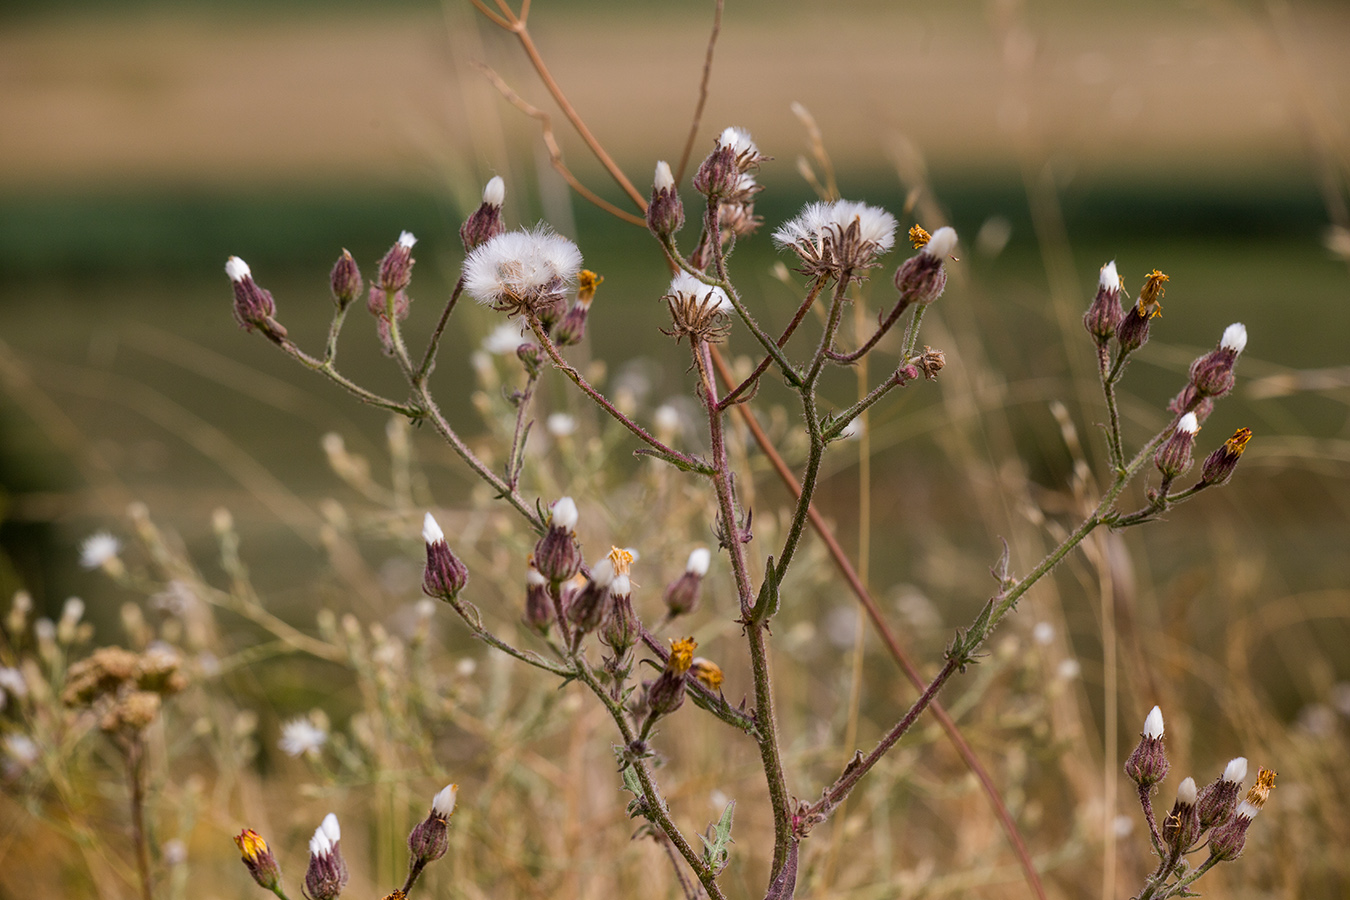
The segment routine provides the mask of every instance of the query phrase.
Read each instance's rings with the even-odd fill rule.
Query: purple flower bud
[[[1164,820],[1161,829],[1161,835],[1165,844],[1177,854],[1190,849],[1200,835],[1201,828],[1197,805],[1198,792],[1193,778],[1187,776],[1178,787],[1177,798],[1171,811]]]
[[[505,231],[501,215],[505,191],[504,180],[499,176],[494,176],[487,184],[483,193],[483,201],[479,208],[466,219],[460,230],[460,235],[466,251],[471,251]]]
[[[260,288],[252,278],[249,266],[241,258],[230,256],[224,269],[231,280],[235,298],[233,310],[237,323],[247,331],[259,330],[274,343],[280,343],[286,338],[287,330],[275,321],[276,307],[272,295],[267,291]]]
[[[380,263],[379,275],[380,287],[387,293],[397,293],[407,287],[410,281],[411,269],[415,261],[411,256],[411,251],[417,239],[409,232],[403,231],[398,240],[387,253]]]
[[[578,519],[577,504],[569,497],[563,497],[553,504],[548,529],[536,544],[533,557],[539,572],[552,584],[560,584],[569,579],[579,571],[582,561],[581,549],[575,537],[574,529]]]
[[[1146,719],[1140,742],[1125,764],[1125,773],[1140,786],[1151,786],[1165,778],[1169,769],[1169,765],[1163,744],[1164,736],[1164,723],[1160,707],[1154,706]]]
[[[1209,842],[1210,856],[1221,861],[1231,861],[1240,857],[1244,848],[1246,833],[1252,821],[1259,811],[1258,807],[1244,799],[1237,806],[1231,818],[1211,833]]]
[[[1197,804],[1201,827],[1205,829],[1222,826],[1231,818],[1237,804],[1242,782],[1245,777],[1247,766],[1247,760],[1241,756],[1232,760],[1225,769],[1224,774],[1200,791]]]
[[[448,848],[448,820],[454,809],[458,790],[457,785],[451,784],[442,789],[433,799],[432,806],[427,818],[413,828],[408,837],[408,844],[412,858],[412,865],[419,869],[428,863],[443,858]]]
[[[1137,350],[1147,342],[1149,336],[1151,316],[1147,311],[1140,307],[1132,307],[1130,311],[1124,314],[1115,332],[1117,340],[1124,353],[1131,353]]]
[[[554,610],[548,582],[536,567],[533,557],[528,562],[527,579],[527,588],[524,617],[525,624],[542,634],[547,634],[554,621]]]
[[[543,350],[538,344],[526,341],[517,346],[516,355],[523,365],[527,374],[531,377],[537,377],[542,367],[545,357]]]
[[[463,563],[456,558],[446,542],[442,530],[429,512],[425,515],[423,532],[427,560],[424,572],[423,591],[430,596],[449,602],[454,600],[467,583],[469,574]]]
[[[700,596],[702,579],[706,574],[710,561],[710,553],[707,548],[699,547],[690,553],[685,572],[678,578],[667,586],[664,597],[669,619],[689,613],[697,608]]]
[[[1195,360],[1190,369],[1190,384],[1198,395],[1206,397],[1221,397],[1232,389],[1235,379],[1233,371],[1237,358],[1246,345],[1247,337],[1245,326],[1240,323],[1235,323],[1226,329],[1217,348],[1209,353]]]
[[[620,658],[637,642],[641,633],[641,624],[633,608],[630,577],[625,574],[616,576],[611,586],[612,604],[610,614],[602,626],[601,638]]]
[[[1099,280],[1099,287],[1094,299],[1084,317],[1084,325],[1098,345],[1103,345],[1114,336],[1124,313],[1120,300],[1121,292],[1120,280],[1115,263],[1111,261],[1102,267]]]
[[[646,698],[650,717],[666,715],[678,709],[683,703],[686,685],[686,676],[692,665],[694,652],[698,644],[691,638],[672,640],[672,649],[661,675],[649,685]]]
[[[345,248],[332,270],[330,277],[330,284],[335,302],[340,309],[346,309],[362,293],[364,284],[357,265],[349,252]]]
[[[308,896],[314,900],[337,900],[349,879],[349,873],[340,851],[340,833],[335,816],[330,813],[314,834],[309,843],[310,858],[304,881],[304,886]]]
[[[930,236],[921,228],[916,226],[910,230],[911,240],[920,248],[920,252],[907,260],[898,268],[894,280],[895,285],[901,296],[901,303],[924,306],[930,304],[940,297],[944,290],[947,280],[945,261],[955,247],[957,239],[956,232],[950,227],[940,228]]]
[[[1171,435],[1155,454],[1155,465],[1166,479],[1171,480],[1184,473],[1192,465],[1192,451],[1196,434],[1199,429],[1196,415],[1192,412],[1183,415]]]
[[[611,601],[610,589],[615,576],[615,570],[611,561],[606,557],[592,567],[590,577],[585,584],[572,598],[567,609],[567,618],[575,627],[578,634],[588,634],[601,626],[610,611]]]
[[[663,237],[673,234],[682,228],[685,218],[684,209],[669,166],[665,161],[657,162],[653,187],[646,217],[648,227],[656,236]]]

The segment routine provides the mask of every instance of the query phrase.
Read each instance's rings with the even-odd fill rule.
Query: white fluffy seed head
[[[654,186],[658,191],[662,191],[670,189],[674,187],[675,183],[672,171],[669,165],[666,161],[658,161],[655,168],[654,182]]]
[[[1102,290],[1120,290],[1120,280],[1115,261],[1113,260],[1102,266],[1100,271],[1099,288]]]
[[[542,225],[531,231],[518,230],[499,234],[476,248],[465,261],[463,269],[466,289],[475,300],[484,304],[496,304],[507,300],[525,298],[556,286],[558,282],[567,285],[573,282],[581,268],[582,256],[575,243]]]
[[[458,788],[456,784],[449,784],[438,792],[434,797],[432,803],[432,809],[434,813],[443,818],[449,817],[452,813],[456,804]]]
[[[1247,331],[1243,323],[1234,323],[1227,327],[1223,334],[1220,345],[1223,349],[1229,349],[1240,354],[1245,348],[1247,341]]]
[[[444,533],[430,512],[425,513],[422,533],[425,543],[429,545],[444,541]]]
[[[551,521],[553,526],[569,531],[573,531],[578,520],[578,511],[574,500],[568,495],[556,501],[552,509]]]
[[[924,247],[924,251],[940,258],[948,257],[954,249],[957,243],[957,235],[954,229],[949,226],[944,226],[932,233],[928,242]]]
[[[235,282],[240,282],[251,275],[251,270],[247,263],[238,257],[233,256],[229,257],[225,266],[225,270],[229,278]]]
[[[1189,412],[1182,416],[1177,425],[1177,430],[1188,433],[1193,435],[1197,433],[1199,429],[1198,419],[1194,412]]]
[[[415,244],[417,240],[411,232],[405,230],[401,232],[397,243],[401,246],[407,249],[411,249]]]
[[[858,237],[863,242],[873,244],[877,254],[887,252],[894,245],[895,218],[883,209],[855,201],[840,200],[832,202],[815,202],[807,205],[798,216],[781,226],[773,235],[774,241],[784,247],[796,244],[808,244],[818,247],[826,240],[836,240],[856,221],[858,225]]]
[[[1178,802],[1184,805],[1194,805],[1197,799],[1198,791],[1194,778],[1188,776],[1179,784],[1177,792],[1177,798]]]
[[[499,176],[494,176],[487,183],[484,189],[482,197],[484,203],[499,208],[504,204],[505,189],[504,180]]]
[[[1248,762],[1245,757],[1238,757],[1233,759],[1227,764],[1222,777],[1223,781],[1240,785],[1245,778]]]
[[[330,842],[335,845],[341,839],[341,833],[339,824],[336,815],[330,812],[326,815],[321,824],[320,829]]]
[[[710,563],[710,551],[704,547],[700,547],[695,549],[690,553],[685,570],[702,578],[707,573]]]
[[[1164,722],[1162,713],[1159,707],[1155,705],[1146,718],[1144,726],[1144,735],[1151,739],[1155,739],[1161,738],[1164,734]]]
[[[669,290],[670,295],[688,300],[703,300],[711,293],[715,303],[715,308],[724,312],[730,312],[734,308],[726,292],[720,287],[708,285],[686,272],[680,270],[672,279]]]

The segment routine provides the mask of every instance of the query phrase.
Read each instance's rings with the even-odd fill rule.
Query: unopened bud
[[[1192,450],[1199,427],[1195,413],[1191,412],[1182,416],[1171,435],[1155,454],[1155,465],[1165,478],[1171,479],[1175,478],[1189,469],[1192,463]]]
[[[612,599],[612,603],[609,614],[602,626],[601,638],[620,658],[639,640],[641,632],[641,624],[633,608],[631,582],[630,575],[620,574],[615,576],[610,588]]]
[[[330,276],[330,284],[335,303],[341,309],[345,309],[360,296],[364,288],[364,283],[354,259],[345,248],[332,270]]]
[[[379,275],[380,287],[387,294],[394,294],[406,288],[410,282],[411,269],[415,261],[410,254],[417,239],[408,231],[402,231],[398,240],[390,249],[380,263]]]
[[[423,535],[426,547],[426,566],[424,571],[423,590],[430,596],[449,602],[454,600],[468,582],[468,570],[449,548],[442,531],[431,514],[427,513],[424,520]]]
[[[480,207],[467,218],[460,230],[460,235],[466,251],[471,251],[505,231],[501,213],[505,192],[504,180],[499,176],[494,176],[485,186]]]
[[[1125,764],[1125,773],[1140,786],[1151,786],[1165,778],[1169,769],[1169,765],[1163,744],[1164,738],[1164,725],[1162,713],[1158,706],[1154,706],[1146,718],[1141,740]]]
[[[1250,428],[1239,428],[1223,445],[1208,455],[1203,464],[1200,483],[1206,485],[1221,485],[1228,481],[1231,477],[1252,435]]]
[[[910,240],[920,252],[907,260],[897,269],[894,282],[904,304],[928,305],[943,294],[947,280],[945,262],[955,247],[957,240],[956,232],[949,227],[940,228],[931,235],[917,225],[910,229]]]
[[[569,579],[579,571],[582,561],[581,549],[575,537],[574,529],[578,519],[577,507],[571,497],[563,497],[553,505],[547,530],[537,543],[533,555],[538,570],[551,584],[559,584]]]
[[[522,363],[528,376],[532,378],[537,377],[542,367],[545,357],[543,349],[537,344],[527,341],[518,345],[515,352],[518,358]]]
[[[546,634],[552,626],[554,619],[553,603],[549,590],[548,580],[538,571],[532,556],[529,560],[526,579],[527,586],[524,617],[525,623],[541,634]]]
[[[690,552],[685,572],[678,578],[667,586],[664,597],[670,618],[689,613],[696,609],[700,598],[702,578],[706,575],[710,561],[710,551],[706,548],[700,547]]]
[[[611,601],[610,588],[615,577],[614,565],[606,557],[594,565],[591,570],[591,575],[584,586],[574,595],[568,605],[567,616],[580,634],[587,634],[599,628],[610,611]]]
[[[258,330],[275,343],[280,343],[286,338],[287,330],[275,321],[276,305],[270,292],[260,288],[253,279],[249,266],[240,258],[231,255],[224,269],[231,280],[234,294],[233,312],[238,324],[247,331]]]
[[[646,215],[647,224],[650,230],[658,236],[668,236],[680,230],[683,226],[685,217],[684,210],[670,167],[664,160],[657,163],[651,197]]]
[[[350,877],[340,850],[340,833],[335,815],[329,814],[309,842],[310,857],[304,883],[307,896],[315,900],[337,900]]]
[[[1200,836],[1201,826],[1196,804],[1198,796],[1197,788],[1193,778],[1187,776],[1178,787],[1177,798],[1171,811],[1164,819],[1161,830],[1162,839],[1174,852],[1180,853],[1189,849]]]
[[[451,783],[433,797],[432,806],[427,818],[413,828],[408,837],[408,844],[412,858],[412,866],[419,868],[444,856],[448,848],[448,832],[447,823],[454,809],[458,787]]]
[[[1190,369],[1190,385],[1200,397],[1221,397],[1231,390],[1235,382],[1234,369],[1237,358],[1247,343],[1246,327],[1240,323],[1235,323],[1226,329],[1217,348],[1194,361]]]
[[[1103,345],[1114,336],[1124,314],[1120,299],[1122,291],[1115,262],[1111,261],[1102,267],[1099,280],[1099,288],[1088,310],[1084,316],[1084,326],[1098,344]]]
[[[1205,829],[1221,826],[1227,822],[1232,815],[1237,804],[1242,781],[1246,774],[1247,762],[1246,758],[1238,757],[1229,762],[1224,772],[1220,777],[1200,791],[1197,805],[1201,827]]]

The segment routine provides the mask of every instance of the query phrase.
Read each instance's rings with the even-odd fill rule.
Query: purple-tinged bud
[[[392,295],[392,303],[388,302],[391,295],[372,283],[369,290],[367,305],[369,312],[376,317],[378,334],[384,354],[391,357],[394,352],[392,333],[392,322],[406,320],[410,310],[410,299],[406,292],[401,290]]]
[[[263,838],[256,832],[250,829],[244,829],[234,840],[242,855],[242,860],[257,884],[267,890],[276,891],[281,881],[281,873],[274,855]]]
[[[552,584],[560,584],[568,580],[579,571],[582,561],[582,554],[574,532],[578,517],[577,504],[569,497],[562,497],[553,505],[547,530],[537,543],[533,555],[539,573]]]
[[[895,285],[901,296],[900,302],[907,305],[913,304],[922,306],[930,304],[940,297],[944,290],[947,280],[945,262],[955,247],[958,238],[954,229],[944,226],[930,235],[918,225],[910,229],[909,236],[912,244],[921,251],[907,260],[898,268],[894,278]]]
[[[1231,390],[1235,381],[1233,371],[1237,358],[1246,345],[1247,337],[1245,326],[1235,322],[1226,329],[1217,348],[1209,353],[1195,360],[1190,369],[1190,384],[1198,395],[1204,397],[1221,397]]]
[[[646,217],[648,228],[659,237],[666,237],[680,230],[685,222],[684,208],[669,165],[664,161],[659,161],[656,167],[654,182]]]
[[[1211,833],[1209,841],[1210,856],[1220,861],[1231,861],[1240,857],[1244,848],[1246,833],[1252,821],[1259,812],[1259,808],[1244,799],[1237,806],[1231,818]]]
[[[685,572],[678,578],[667,586],[664,597],[668,612],[668,619],[689,613],[697,608],[700,597],[702,581],[709,567],[711,555],[707,548],[699,547],[690,553]]]
[[[1101,267],[1098,290],[1083,320],[1086,330],[1091,334],[1098,345],[1104,345],[1114,336],[1124,314],[1120,300],[1122,292],[1120,279],[1114,260]]]
[[[1148,341],[1151,318],[1160,317],[1162,312],[1161,301],[1165,293],[1164,283],[1170,280],[1168,276],[1155,269],[1147,276],[1135,306],[1124,315],[1116,331],[1116,338],[1124,353],[1131,353],[1143,346]]]
[[[629,648],[635,644],[640,637],[641,625],[633,609],[631,591],[630,567],[638,555],[633,550],[613,547],[606,561],[611,563],[614,573],[609,589],[611,599],[609,612],[601,627],[601,640],[616,652],[617,657],[622,658]]]
[[[451,784],[442,789],[433,799],[432,806],[427,818],[413,828],[408,837],[408,844],[412,859],[411,866],[419,870],[427,864],[443,857],[448,849],[448,832],[447,823],[454,809],[458,790],[457,785]]]
[[[1164,842],[1175,853],[1180,853],[1190,849],[1201,834],[1201,826],[1197,808],[1198,791],[1193,778],[1187,776],[1178,787],[1177,798],[1171,811],[1162,822],[1161,835]]]
[[[592,567],[590,577],[585,584],[572,598],[567,607],[567,618],[574,626],[578,634],[588,634],[601,626],[610,610],[611,602],[611,593],[610,589],[615,577],[614,567],[609,558],[604,558]]]
[[[1238,797],[1247,768],[1247,758],[1239,757],[1230,761],[1220,777],[1200,791],[1197,806],[1202,829],[1222,826],[1230,819],[1238,802]]]
[[[1192,463],[1192,452],[1196,434],[1200,428],[1195,414],[1191,411],[1181,417],[1172,434],[1155,453],[1155,465],[1166,479],[1173,479],[1187,471]]]
[[[356,263],[350,253],[345,248],[330,273],[330,284],[334,299],[339,309],[344,310],[361,295],[364,288],[363,280]]]
[[[547,579],[540,573],[531,556],[528,562],[527,577],[527,589],[525,605],[524,620],[527,625],[542,634],[547,634],[554,622],[554,609]]]
[[[1207,485],[1220,485],[1228,481],[1231,477],[1252,435],[1250,428],[1239,428],[1222,446],[1211,453],[1203,462],[1200,484]]]
[[[578,291],[576,301],[560,321],[552,337],[558,346],[565,346],[577,343],[584,337],[588,312],[598,286],[605,279],[590,270],[584,269],[578,274]]]
[[[545,357],[544,351],[539,345],[532,342],[527,341],[518,345],[515,352],[518,358],[522,363],[528,376],[532,378],[537,377],[544,363]]]
[[[501,213],[505,192],[504,180],[499,176],[494,176],[485,186],[480,207],[467,218],[460,230],[460,236],[466,250],[470,252],[482,244],[505,231]]]
[[[1169,765],[1163,744],[1164,740],[1164,725],[1162,713],[1158,706],[1154,706],[1146,718],[1140,742],[1125,764],[1125,773],[1140,786],[1151,786],[1165,778],[1169,769]]]
[[[330,812],[309,842],[310,858],[304,881],[307,896],[315,900],[337,900],[348,881],[349,873],[340,851],[340,833],[335,816]]]
[[[454,600],[468,582],[468,572],[464,565],[453,553],[445,540],[443,532],[429,512],[424,517],[423,535],[426,546],[426,563],[423,582],[423,591],[430,596],[449,602]]]
[[[410,281],[411,269],[415,261],[410,254],[417,239],[408,231],[403,231],[398,240],[390,249],[380,263],[379,276],[380,287],[387,293],[397,293],[407,287]]]
[[[247,331],[259,330],[274,343],[280,343],[286,338],[287,330],[275,321],[276,305],[270,292],[260,288],[253,279],[248,265],[240,258],[232,256],[227,260],[225,271],[231,280],[235,298],[233,310],[237,323]]]
[[[666,715],[678,709],[683,703],[686,685],[686,676],[692,665],[694,652],[697,648],[697,643],[691,638],[672,640],[672,649],[661,675],[650,684],[647,693],[647,703],[650,717]]]

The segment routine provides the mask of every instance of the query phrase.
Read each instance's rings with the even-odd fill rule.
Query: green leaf
[[[704,845],[703,861],[716,872],[725,867],[729,859],[728,844],[733,843],[731,832],[736,802],[733,798],[726,806],[718,823],[709,826],[709,834],[699,836]]]
[[[747,624],[758,625],[764,624],[777,613],[780,603],[777,575],[773,557],[769,556],[766,564],[764,580],[755,603],[751,611]]]

